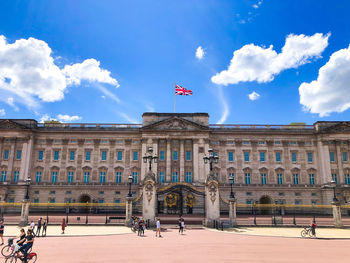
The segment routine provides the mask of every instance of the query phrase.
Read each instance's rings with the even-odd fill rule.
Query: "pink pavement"
[[[171,263],[188,262],[192,263],[199,262],[266,262],[270,263],[293,262],[319,262],[349,262],[350,253],[348,240],[325,240],[292,238],[237,235],[228,233],[205,230],[187,230],[184,235],[179,235],[177,229],[170,229],[162,234],[164,238],[155,238],[155,231],[146,231],[145,237],[138,237],[135,233],[130,234],[106,236],[72,237],[58,237],[36,238],[33,250],[38,253],[38,263],[54,263],[58,262],[73,263],[146,262],[156,263],[161,262]]]

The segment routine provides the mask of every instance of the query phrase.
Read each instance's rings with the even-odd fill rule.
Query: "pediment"
[[[337,124],[326,128],[326,129],[322,130],[325,132],[330,132],[334,133],[341,132],[350,132],[350,122],[341,122]]]
[[[209,128],[207,127],[191,121],[175,116],[158,122],[153,123],[143,127],[142,129],[145,130],[162,130],[167,131],[171,130],[176,131],[191,131],[208,130]]]
[[[19,130],[28,129],[27,127],[21,124],[15,122],[8,119],[5,119],[0,121],[0,130],[16,130],[21,129]]]

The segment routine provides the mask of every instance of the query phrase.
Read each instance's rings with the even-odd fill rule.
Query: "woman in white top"
[[[162,237],[161,234],[160,220],[161,219],[157,218],[156,225],[156,237],[157,237],[159,233],[159,237]]]

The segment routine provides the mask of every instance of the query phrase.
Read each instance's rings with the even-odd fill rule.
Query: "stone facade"
[[[208,113],[143,113],[143,124],[92,124],[38,123],[34,120],[12,119],[0,119],[0,126],[0,201],[13,202],[21,202],[25,194],[25,178],[31,177],[30,193],[31,201],[40,203],[53,202],[59,203],[72,202],[80,203],[89,202],[125,202],[128,190],[127,177],[133,174],[134,182],[132,189],[134,196],[139,196],[143,187],[141,183],[148,171],[148,165],[141,160],[150,146],[158,156],[158,162],[152,165],[152,171],[156,176],[157,190],[177,182],[186,182],[204,192],[204,185],[209,172],[209,165],[203,163],[203,158],[211,147],[219,157],[219,162],[213,168],[219,184],[220,199],[227,202],[230,190],[229,179],[230,174],[234,176],[234,192],[238,204],[264,203],[307,204],[330,204],[333,196],[332,190],[326,186],[333,178],[338,182],[337,197],[343,204],[350,200],[350,192],[348,187],[350,183],[350,122],[317,122],[312,125],[210,125]],[[167,207],[165,196],[158,196],[158,207],[162,206],[165,212],[172,207]],[[200,206],[204,209],[204,199],[198,196],[193,211]]]

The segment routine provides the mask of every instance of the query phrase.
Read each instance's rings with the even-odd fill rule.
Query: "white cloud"
[[[281,53],[278,54],[274,49],[272,45],[268,48],[257,46],[253,44],[248,44],[233,52],[233,57],[227,70],[222,71],[211,78],[212,82],[223,85],[234,84],[241,82],[249,82],[256,81],[260,83],[273,81],[271,80],[282,71],[292,68],[296,68],[309,62],[313,59],[321,57],[321,54],[328,45],[329,34],[316,33],[312,36],[298,35],[291,34],[286,37],[286,41]]]
[[[14,100],[13,97],[9,97],[8,99],[7,97],[6,103],[12,107],[13,107],[15,111],[19,111],[19,108],[14,104]]]
[[[317,79],[309,83],[304,82],[299,86],[300,102],[304,106],[304,110],[319,114],[320,117],[327,116],[333,112],[342,112],[350,108],[350,44],[349,47],[335,52],[331,56],[327,63],[319,69],[319,73]]]
[[[62,122],[69,122],[78,121],[82,119],[82,117],[76,115],[72,116],[68,115],[58,114],[57,117],[58,120]]]
[[[195,54],[196,58],[200,60],[203,59],[204,55],[205,57],[205,52],[203,48],[200,46],[196,49],[196,53]]]
[[[138,124],[139,122],[135,119],[126,114],[127,113],[122,112],[118,112],[118,114],[122,117],[128,122],[134,124]]]
[[[107,98],[103,95],[100,97],[103,99]]]
[[[64,97],[64,93],[67,92],[67,86],[72,85],[79,85],[82,80],[92,82],[103,83],[118,86],[117,80],[111,77],[109,71],[100,68],[100,62],[93,59],[88,59],[79,64],[67,65],[61,70],[55,63],[51,49],[45,41],[39,40],[34,38],[20,39],[11,44],[7,42],[5,36],[0,35],[0,90],[2,94],[0,99],[8,103],[6,99],[10,97],[18,102],[30,107],[37,107],[41,101],[48,102],[61,101]]]
[[[228,104],[224,96],[222,88],[223,87],[219,87],[218,91],[218,97],[220,102],[222,106],[222,114],[220,118],[217,122],[217,124],[223,124],[226,120],[230,112]]]
[[[257,98],[258,100],[260,96],[261,95],[256,92],[254,90],[252,93],[248,95],[249,99],[253,101],[257,100]]]
[[[46,121],[55,120],[57,120],[52,118],[47,114],[45,114],[40,118],[39,122],[42,123]]]
[[[252,6],[254,9],[258,9],[260,7],[256,4],[255,4]]]
[[[6,114],[6,113],[5,109],[0,109],[0,116],[5,116]]]

